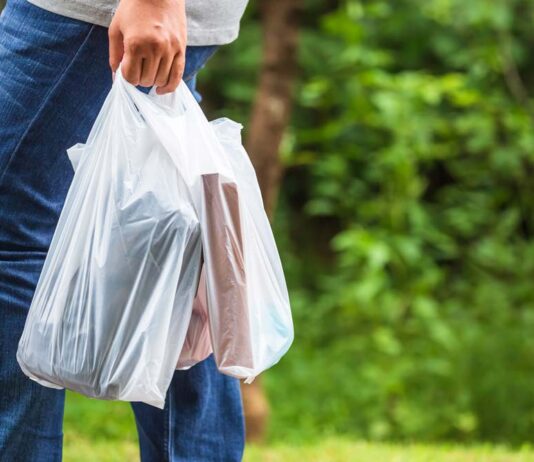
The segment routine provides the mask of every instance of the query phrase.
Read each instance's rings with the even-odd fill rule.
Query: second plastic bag
[[[205,277],[205,292],[211,344],[219,371],[250,382],[256,376],[279,361],[289,348],[293,339],[293,327],[288,293],[281,263],[270,225],[264,207],[257,179],[251,162],[241,143],[241,125],[225,118],[209,123],[188,89],[182,84],[175,93],[158,98],[159,105],[155,105],[137,92],[131,93],[136,105],[171,156],[186,184],[199,218],[202,236]],[[205,338],[201,318],[197,318],[191,333],[191,338]],[[198,350],[190,349],[185,355],[189,360],[202,357],[206,353],[205,343]],[[187,111],[185,117],[172,117],[183,110]]]

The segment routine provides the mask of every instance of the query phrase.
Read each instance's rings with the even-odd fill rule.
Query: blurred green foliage
[[[373,439],[534,441],[534,105],[534,57],[530,56],[534,40],[534,1],[522,0],[358,0],[330,1],[306,0],[303,14],[299,78],[293,119],[285,138],[282,155],[287,168],[276,219],[277,234],[291,289],[297,337],[291,352],[265,377],[273,406],[272,437],[284,439],[306,438],[325,433],[346,433]],[[260,53],[260,34],[256,12],[250,9],[240,40],[217,55],[201,81],[209,108],[222,108],[220,113],[245,121],[253,97]]]

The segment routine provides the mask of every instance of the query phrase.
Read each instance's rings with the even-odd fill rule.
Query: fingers
[[[158,86],[156,90],[156,94],[163,94],[167,93],[172,92],[177,88],[181,80],[184,71],[185,63],[185,53],[179,53],[174,56],[174,58],[168,75],[168,79],[166,84],[162,86]]]
[[[154,85],[160,62],[161,56],[157,53],[147,53],[146,56],[143,56],[141,70],[141,75],[139,85],[147,87]]]
[[[136,86],[140,84],[142,69],[143,59],[136,46],[131,44],[126,44],[125,51],[122,62],[121,71],[124,78],[130,83]]]
[[[111,26],[108,32],[109,40],[109,64],[113,73],[115,73],[122,59],[124,52],[123,42],[123,38],[121,33],[119,29]]]
[[[184,48],[176,37],[167,37],[163,34],[153,34],[149,36],[124,37],[118,29],[110,27],[109,33],[110,45],[110,65],[114,73],[121,63],[122,74],[127,81],[134,85],[139,85],[147,87],[156,85],[158,95],[174,91],[180,82],[184,70],[185,62]]]
[[[161,87],[165,86],[168,82],[173,62],[173,55],[168,55],[163,57],[160,61],[159,66],[154,83],[157,87]]]

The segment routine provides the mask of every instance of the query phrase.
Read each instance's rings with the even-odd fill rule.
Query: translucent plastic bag
[[[289,347],[293,339],[293,330],[288,295],[282,268],[271,228],[264,208],[260,190],[252,164],[241,143],[241,125],[228,119],[220,119],[210,123],[225,153],[219,160],[225,159],[233,172],[227,176],[220,174],[202,174],[202,185],[201,223],[204,254],[206,262],[208,300],[213,346],[219,369],[223,372],[250,381],[261,372],[276,363]]]
[[[143,117],[152,128],[173,159],[188,188],[201,225],[206,277],[206,293],[211,343],[220,372],[250,381],[257,375],[277,362],[289,348],[293,339],[293,328],[288,294],[282,267],[271,228],[264,209],[259,187],[253,167],[241,143],[240,135],[241,125],[225,118],[209,123],[187,88],[182,84],[174,93],[158,98],[159,105],[154,104],[137,92],[132,92],[132,96]],[[186,108],[185,117],[174,117],[170,115]]]
[[[46,386],[71,389],[96,398],[146,402],[161,408],[179,356],[191,316],[192,302],[197,289],[201,260],[200,226],[184,182],[166,151],[143,120],[120,81],[113,87],[85,145],[78,145],[68,151],[76,171],[32,303],[17,354],[20,366],[27,375]]]

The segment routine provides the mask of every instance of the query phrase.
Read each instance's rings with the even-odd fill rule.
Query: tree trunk
[[[274,211],[283,170],[279,155],[279,150],[283,135],[289,122],[293,99],[293,89],[297,66],[298,25],[297,19],[302,0],[261,0],[259,4],[263,31],[263,51],[261,72],[245,145],[255,168],[267,213],[271,218]],[[242,390],[248,441],[260,441],[264,439],[269,415],[269,405],[259,377],[250,385],[242,384]]]
[[[274,210],[282,171],[279,155],[279,150],[283,135],[289,122],[293,99],[293,86],[297,69],[298,25],[297,21],[301,0],[260,0],[259,5],[261,14],[263,31],[263,54],[260,77],[249,125],[246,146],[256,170],[267,213],[271,216]]]

